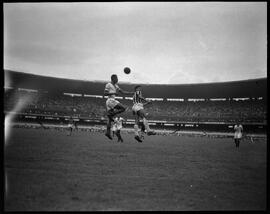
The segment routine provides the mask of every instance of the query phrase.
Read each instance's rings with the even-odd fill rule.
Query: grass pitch
[[[244,141],[240,143],[240,149],[236,149],[231,138],[222,138],[170,136],[146,136],[144,143],[137,143],[131,134],[123,134],[124,143],[119,143],[115,140],[111,141],[101,133],[86,132],[78,131],[72,136],[66,136],[67,132],[52,130],[13,128],[10,137],[5,143],[5,155],[4,159],[6,188],[5,201],[5,211],[91,211],[100,210],[104,211],[113,210],[135,211],[144,210],[190,210],[194,211],[209,210],[266,210],[266,140],[262,140],[251,143]]]

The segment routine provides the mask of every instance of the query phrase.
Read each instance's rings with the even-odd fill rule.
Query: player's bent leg
[[[143,121],[141,123],[140,118],[141,118],[145,117],[145,113],[143,109],[140,110],[136,112],[137,116],[139,119],[138,120],[138,124],[141,129],[142,132],[145,132],[145,128],[146,129],[144,124]]]
[[[142,142],[142,140],[140,136],[139,135],[139,125],[138,127],[139,122],[139,118],[137,115],[135,119],[134,131],[135,137],[134,137],[138,142]]]
[[[142,122],[140,122],[141,130],[143,132],[145,132],[146,129],[144,123]]]
[[[111,133],[111,123],[113,121],[109,118],[107,123],[107,127],[105,135],[106,136],[111,140],[112,140]]]
[[[113,115],[119,114],[123,112],[128,108],[126,107],[120,103],[119,103],[114,107],[114,111]]]
[[[140,116],[141,118],[142,116],[143,122],[143,123],[147,132],[147,135],[156,135],[156,131],[155,133],[154,131],[150,129],[148,122],[148,120],[146,118],[144,109],[143,109],[138,112]]]
[[[123,113],[126,109],[126,107],[119,103],[115,106],[115,107],[107,111],[107,115],[110,120],[113,121],[114,121],[113,117],[118,114]]]
[[[114,122],[114,117],[113,119],[114,113],[114,109],[111,109],[107,111],[107,116],[109,121]]]

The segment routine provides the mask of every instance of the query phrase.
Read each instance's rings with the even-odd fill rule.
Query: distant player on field
[[[234,127],[235,134],[234,135],[234,141],[237,149],[238,147],[239,149],[240,141],[242,138],[243,130],[243,126],[238,122]]]
[[[118,117],[114,118],[114,122],[110,123],[112,124],[111,131],[112,129],[112,136],[113,138],[116,133],[117,127],[116,129],[117,124],[116,123],[117,118]]]
[[[146,118],[146,114],[143,106],[151,102],[149,102],[142,96],[141,87],[142,86],[138,85],[135,87],[135,91],[133,97],[133,106],[132,108],[133,114],[135,117],[135,123],[134,128],[135,138],[138,142],[142,142],[142,139],[140,135],[139,134],[139,127],[140,117],[143,121],[143,123],[145,130],[146,128],[147,135],[156,135],[156,133],[150,129],[148,122]]]
[[[71,117],[69,118],[68,127],[69,132],[68,136],[71,136],[73,129],[75,129],[76,128],[74,119]]]
[[[119,92],[122,94],[126,95],[130,95],[134,93],[132,92],[128,92],[121,89],[118,85],[118,78],[116,74],[113,74],[111,77],[111,82],[107,83],[105,87],[104,94],[106,96],[108,96],[108,98],[106,102],[107,114],[108,119],[107,126],[106,134],[105,134],[108,138],[112,140],[111,133],[111,124],[114,120],[114,116],[125,111],[126,109],[126,107],[120,103],[120,102],[115,99],[115,95]]]
[[[120,133],[123,126],[123,121],[125,120],[121,117],[117,117],[115,120],[116,128],[116,135],[118,138],[118,142],[123,142],[123,137],[122,139],[121,133]]]

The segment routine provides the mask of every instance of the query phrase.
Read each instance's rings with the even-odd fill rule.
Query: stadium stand
[[[266,121],[267,112],[265,100],[246,100],[212,101],[185,101],[181,102],[177,101],[153,101],[153,104],[144,107],[149,114],[149,119],[154,120],[179,121],[197,121],[212,122],[219,121],[226,122],[234,122],[239,119],[245,122],[261,122]],[[106,116],[105,104],[106,98],[82,97],[72,96],[60,94],[55,94],[35,92],[20,91],[12,89],[5,92],[5,111],[12,111],[19,102],[19,99],[29,99],[29,101],[25,107],[19,110],[25,113],[32,113],[50,115],[57,115],[61,116],[68,115],[75,115],[79,117],[87,117],[93,119],[99,119]],[[133,118],[130,107],[129,110],[122,115],[127,118]],[[126,105],[132,107],[132,101],[124,99],[120,101]]]
[[[166,126],[166,123],[171,123],[172,127],[176,128],[187,123],[200,124],[199,128],[226,129],[238,120],[251,130],[266,130],[267,122],[267,78],[258,79],[217,83],[191,84],[165,85],[151,84],[142,84],[144,97],[154,100],[160,101],[154,101],[145,107],[148,114],[148,119],[161,128]],[[85,123],[102,124],[106,124],[106,110],[105,105],[106,99],[103,95],[104,87],[107,82],[101,81],[87,81],[66,79],[42,76],[6,70],[4,70],[5,78],[4,109],[4,113],[8,114],[12,112],[16,114],[18,120],[32,120],[31,115],[38,120],[47,120],[46,117],[59,118],[55,121],[65,122],[67,117],[73,116],[77,118],[81,124]],[[131,97],[122,97],[121,102],[130,108],[121,116],[130,121],[127,125],[132,125],[133,116],[131,110],[132,102]],[[120,82],[121,88],[128,91],[133,91],[135,84]]]

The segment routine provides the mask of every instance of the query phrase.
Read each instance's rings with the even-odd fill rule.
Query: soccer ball
[[[129,74],[131,71],[129,67],[125,67],[124,69],[124,73],[127,74]]]

